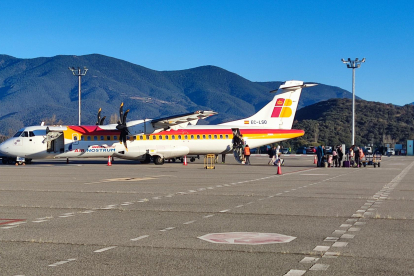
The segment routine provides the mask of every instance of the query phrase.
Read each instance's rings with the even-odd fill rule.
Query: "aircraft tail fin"
[[[255,114],[253,116],[239,120],[220,124],[225,125],[239,126],[268,127],[278,129],[291,129],[293,124],[294,119],[301,93],[303,88],[318,85],[316,84],[303,84],[303,81],[290,80],[292,81],[287,81],[283,84],[278,89],[270,92],[282,91],[275,95],[271,102],[270,102]]]

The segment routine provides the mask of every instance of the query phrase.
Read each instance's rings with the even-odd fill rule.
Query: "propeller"
[[[120,110],[120,120],[122,121],[118,121],[118,126],[117,124],[116,129],[120,130],[120,141],[121,145],[123,142],[126,149],[127,149],[127,145],[126,140],[127,140],[127,136],[129,133],[128,129],[126,125],[126,120],[129,109],[124,113],[123,110],[123,103],[121,103]]]
[[[96,125],[103,125],[104,119],[105,121],[106,116],[105,115],[102,119],[100,116],[102,109],[100,108],[98,112],[97,118],[97,122]]]

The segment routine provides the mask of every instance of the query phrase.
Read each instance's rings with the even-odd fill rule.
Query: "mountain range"
[[[67,67],[89,68],[82,80],[81,86],[82,96],[82,124],[95,124],[98,109],[102,108],[102,115],[106,115],[108,124],[110,117],[118,113],[119,106],[123,101],[126,109],[130,109],[127,120],[162,117],[199,110],[214,110],[220,114],[207,119],[207,123],[214,124],[250,116],[264,106],[274,96],[268,92],[277,89],[282,81],[252,82],[236,74],[215,66],[203,66],[186,70],[168,71],[156,71],[122,60],[98,54],[81,56],[62,55],[53,57],[42,57],[31,59],[22,59],[0,54],[0,133],[8,135],[21,127],[31,125],[39,125],[42,121],[54,118],[59,122],[65,124],[78,124],[78,80]],[[300,108],[333,98],[352,98],[352,93],[338,87],[320,84],[317,86],[308,88],[303,91],[299,104]]]

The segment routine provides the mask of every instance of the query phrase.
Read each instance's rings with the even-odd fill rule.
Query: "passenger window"
[[[165,135],[165,139],[168,140],[169,139],[168,135]]]
[[[208,135],[208,139],[211,139],[211,135]]]
[[[107,135],[107,140],[111,140],[109,135],[108,137]]]
[[[77,141],[78,139],[77,135],[76,137],[75,135],[73,138],[74,141]]]
[[[225,135],[225,138],[228,139],[228,135]]]
[[[100,140],[104,140],[104,136],[100,136]]]
[[[204,138],[202,139],[206,139],[206,136],[205,135],[201,136]]]
[[[94,136],[94,139],[95,141],[98,140],[97,136]]]
[[[84,140],[84,136],[81,136],[81,140],[83,141]]]
[[[114,138],[114,140],[118,140],[117,136],[113,136]]]
[[[214,139],[217,139],[217,135],[214,135]]]
[[[162,135],[159,135],[159,140],[162,140]]]
[[[140,140],[143,140],[144,136],[142,134],[140,137]]]
[[[200,135],[195,136],[198,138],[196,139],[200,139]]]
[[[146,135],[146,140],[150,140],[150,135]]]
[[[87,136],[87,140],[90,141],[91,140],[91,136]]]
[[[175,135],[172,135],[172,139],[174,140],[175,139]]]
[[[223,135],[220,135],[220,139],[223,139]]]
[[[181,135],[178,135],[178,139],[181,140]]]
[[[194,139],[194,135],[191,135],[191,139]]]
[[[186,135],[185,134],[184,139],[188,139],[188,136]]]

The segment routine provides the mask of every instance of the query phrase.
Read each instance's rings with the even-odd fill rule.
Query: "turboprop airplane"
[[[165,159],[191,155],[220,154],[234,152],[235,159],[240,162],[241,153],[236,142],[242,137],[245,143],[254,148],[285,140],[303,136],[305,131],[291,129],[301,93],[302,88],[317,85],[315,84],[305,84],[301,81],[287,81],[278,88],[270,93],[280,91],[270,102],[255,114],[245,119],[214,125],[196,125],[199,119],[204,119],[217,113],[213,111],[201,111],[157,119],[149,119],[126,122],[126,118],[129,111],[123,112],[123,103],[120,108],[120,121],[116,124],[102,125],[104,118],[100,118],[99,111],[97,124],[92,126],[34,126],[22,128],[11,138],[0,144],[0,155],[4,155],[3,163],[25,162],[30,163],[32,159],[117,157],[123,159],[138,160],[142,163],[149,163],[152,159],[155,164],[159,165],[163,164]]]

